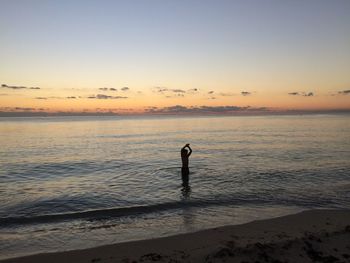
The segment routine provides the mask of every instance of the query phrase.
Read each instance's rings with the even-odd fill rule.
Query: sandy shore
[[[0,263],[20,262],[37,262],[62,263],[97,262],[101,263],[118,262],[221,262],[341,262],[350,262],[350,210],[312,210],[296,214],[267,220],[256,221],[241,225],[228,226],[192,233],[162,238],[109,245],[88,249],[63,252],[42,254],[5,260]]]

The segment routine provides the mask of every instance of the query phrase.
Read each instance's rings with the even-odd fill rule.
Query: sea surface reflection
[[[221,225],[247,222],[251,220],[271,217],[311,208],[348,208],[350,204],[350,115],[308,115],[303,116],[215,117],[93,117],[27,118],[0,118],[0,252],[2,258],[39,252],[45,252],[85,247],[193,231]],[[181,168],[180,149],[186,143],[190,143],[193,150],[190,160],[190,187],[183,189],[181,185]]]

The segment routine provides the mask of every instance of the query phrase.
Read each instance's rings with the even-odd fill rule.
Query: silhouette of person
[[[191,155],[192,151],[192,150],[189,145],[190,144],[186,144],[181,150],[182,167],[181,169],[183,185],[185,187],[187,187],[189,182],[189,156]],[[186,148],[190,149],[189,150],[189,153],[188,151]]]

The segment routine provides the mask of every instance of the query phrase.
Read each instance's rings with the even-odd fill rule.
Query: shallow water
[[[311,208],[350,208],[350,115],[309,115],[304,116],[214,117],[59,117],[47,118],[0,118],[0,257],[4,258],[35,253],[72,249],[193,231],[221,225],[247,222],[256,219],[268,218]],[[190,190],[182,190],[180,170],[180,148],[186,143],[191,143],[194,152],[190,158]]]

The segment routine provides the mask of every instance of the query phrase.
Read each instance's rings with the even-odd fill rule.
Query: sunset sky
[[[98,1],[0,0],[0,112],[24,111],[61,112],[102,112],[109,111],[122,113],[147,112],[190,112],[192,108],[198,111],[211,109],[216,112],[243,110],[350,110],[350,0],[292,0],[288,1],[272,0],[213,1],[199,0],[178,1],[162,0]]]

